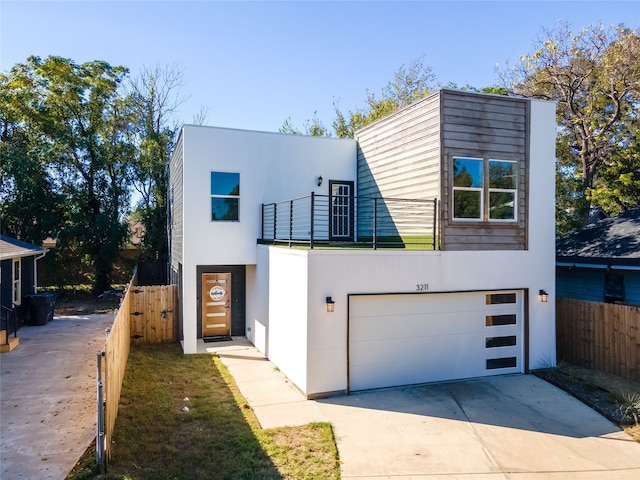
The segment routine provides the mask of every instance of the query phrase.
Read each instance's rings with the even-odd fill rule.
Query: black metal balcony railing
[[[399,248],[421,250],[438,250],[437,214],[438,208],[438,199],[424,200],[318,195],[311,192],[311,195],[290,200],[262,205],[262,214],[261,243],[284,243],[290,245],[307,245],[312,249],[316,246],[333,246],[347,248]]]

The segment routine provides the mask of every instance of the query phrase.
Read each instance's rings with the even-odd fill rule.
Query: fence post
[[[433,249],[436,250],[437,248],[437,214],[438,210],[437,207],[438,203],[438,199],[434,197],[433,203],[434,201],[433,224]]]
[[[377,201],[377,197],[374,197],[373,220],[373,249],[377,251]]]
[[[292,244],[293,221],[293,200],[290,200],[289,203],[289,242],[288,244],[290,248]]]
[[[274,203],[273,226],[273,237],[274,243],[277,238],[276,230],[277,224],[277,203]]]
[[[263,202],[261,205],[261,241],[264,241],[264,232],[265,214],[265,206]]]
[[[314,222],[315,224],[314,215],[315,208],[314,206],[315,198],[315,194],[312,190],[311,195],[311,204],[310,221],[311,225],[310,226],[310,249],[314,249]]]
[[[105,474],[106,464],[105,452],[106,448],[105,422],[104,413],[104,398],[103,385],[101,373],[102,367],[102,358],[106,352],[99,351],[96,356],[97,358],[97,410],[96,433],[96,461],[100,474]]]

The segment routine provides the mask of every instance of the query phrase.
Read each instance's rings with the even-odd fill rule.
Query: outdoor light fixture
[[[317,185],[320,186],[321,186],[323,181],[323,177],[322,176],[318,176],[317,181]]]
[[[539,292],[539,297],[541,302],[546,303],[548,300],[548,293],[544,290],[541,289]]]
[[[334,307],[335,303],[332,299],[332,297],[326,297],[326,306],[327,312],[334,312]]]

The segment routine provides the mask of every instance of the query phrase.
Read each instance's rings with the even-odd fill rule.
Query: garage
[[[412,294],[349,295],[348,358],[349,390],[353,391],[502,374],[524,372],[524,290],[502,290],[497,291]]]

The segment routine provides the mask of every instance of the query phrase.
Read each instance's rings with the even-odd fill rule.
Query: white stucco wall
[[[184,353],[195,353],[197,332],[196,265],[257,265],[256,242],[260,235],[261,221],[261,204],[308,195],[313,191],[319,194],[328,194],[328,180],[356,180],[356,142],[348,139],[335,139],[187,125],[183,127],[182,135],[184,152],[183,173],[184,190],[183,199],[183,287]],[[238,222],[211,222],[210,171],[235,172],[240,173],[240,209]],[[254,282],[257,271],[249,270],[248,281]],[[247,305],[255,319],[258,315],[256,307]],[[325,180],[319,188],[316,181],[320,174]],[[255,333],[257,342],[261,331],[259,325]]]
[[[347,311],[349,294],[389,293],[414,293],[418,284],[428,284],[428,292],[443,292],[508,289],[529,289],[529,368],[538,368],[555,361],[555,276],[554,251],[555,225],[554,214],[555,104],[549,102],[533,101],[531,107],[531,133],[529,203],[529,249],[525,251],[414,251],[328,250],[293,251],[277,247],[261,247],[269,250],[269,269],[284,269],[277,275],[270,275],[270,317],[269,358],[308,395],[345,390],[347,386]],[[305,332],[299,325],[305,308],[307,317],[306,344],[306,379],[300,372],[299,362],[305,355],[298,347],[304,343],[300,338]],[[305,307],[296,298],[294,311],[286,315],[285,307],[294,292],[308,301]],[[335,302],[335,313],[326,313],[325,296],[332,296]],[[549,303],[541,303],[537,294],[541,288],[549,293]],[[305,286],[307,295],[299,288]]]
[[[308,382],[307,360],[308,336],[308,318],[309,290],[308,286],[309,276],[307,252],[293,249],[270,247],[259,247],[267,248],[270,253],[278,249],[278,255],[269,255],[269,327],[267,354],[271,361],[287,375],[289,379],[303,391]]]

